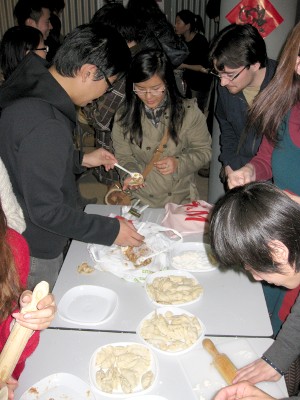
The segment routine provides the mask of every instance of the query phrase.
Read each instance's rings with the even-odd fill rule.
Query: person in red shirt
[[[51,293],[39,301],[37,305],[37,311],[29,312],[21,314],[18,308],[18,302],[21,309],[31,301],[32,291],[25,290],[29,271],[29,248],[25,239],[17,232],[12,229],[8,228],[6,218],[0,202],[0,302],[1,306],[0,311],[0,352],[2,351],[14,323],[16,321],[21,325],[36,331],[29,340],[14,370],[11,379],[1,384],[7,384],[9,389],[9,399],[13,399],[13,392],[16,388],[18,379],[25,366],[25,361],[30,354],[34,351],[38,344],[39,338],[39,331],[48,327],[54,316],[56,309],[55,300]]]

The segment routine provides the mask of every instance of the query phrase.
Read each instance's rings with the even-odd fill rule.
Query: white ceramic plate
[[[152,274],[148,275],[146,280],[145,285],[146,292],[151,302],[156,305],[161,307],[162,306],[166,306],[173,305],[177,307],[180,306],[192,304],[196,302],[201,298],[203,294],[203,289],[202,291],[197,298],[194,299],[189,301],[181,301],[177,303],[171,303],[173,302],[165,303],[160,303],[156,301],[152,298],[150,293],[148,289],[148,286],[152,284],[155,279],[158,278],[173,276],[183,277],[191,279],[195,281],[199,284],[198,280],[190,273],[186,271],[172,270],[165,270],[163,271],[159,271]]]
[[[115,343],[111,343],[107,345],[99,347],[93,354],[90,360],[89,371],[90,381],[92,390],[95,394],[112,398],[127,398],[131,396],[139,395],[143,395],[150,392],[153,388],[156,383],[158,375],[158,364],[157,360],[155,356],[149,347],[144,345],[140,343],[132,342],[119,342]],[[110,346],[114,347],[121,346],[130,346],[133,345],[140,346],[147,349],[150,353],[151,359],[151,363],[149,369],[153,372],[154,376],[154,380],[150,386],[146,389],[144,389],[139,384],[131,394],[127,394],[121,391],[121,389],[112,393],[103,392],[99,387],[96,382],[96,374],[99,369],[96,365],[96,359],[98,352],[105,348]]]
[[[88,285],[80,285],[82,286],[77,286],[67,291],[61,299],[58,305],[58,313],[61,319],[68,322],[80,325],[97,325],[105,322],[112,316],[118,305],[118,297],[116,293],[110,289],[98,286]]]
[[[193,272],[206,272],[216,270],[218,265],[212,263],[207,254],[211,254],[211,247],[209,244],[193,242],[182,242],[184,243],[179,243],[171,249],[170,253],[170,257],[171,265],[175,269],[188,271]]]
[[[213,399],[219,389],[228,385],[227,384],[212,364],[212,356],[204,349],[200,347],[191,352],[179,358],[179,362],[185,372],[185,374],[193,389],[196,396],[199,400],[209,400]],[[256,354],[247,339],[239,339],[228,338],[228,341],[220,344],[215,344],[220,353],[224,353],[229,357],[238,369],[246,365],[259,358],[261,355]],[[282,398],[287,397],[285,393],[282,392],[278,382],[263,382],[255,385],[270,395],[275,398]]]
[[[93,394],[89,385],[82,380],[76,376],[71,374],[65,373],[57,373],[44,378],[32,386],[25,392],[23,394],[19,400],[47,400],[52,399],[75,400],[94,400],[95,398]]]
[[[198,346],[201,342],[204,336],[205,332],[205,327],[201,320],[191,313],[183,309],[175,307],[169,306],[165,306],[167,307],[162,307],[155,310],[147,315],[139,324],[137,329],[137,333],[142,341],[148,346],[160,353],[166,355],[179,355],[184,354],[188,352]],[[146,320],[152,319],[155,315],[155,313],[165,315],[167,311],[171,311],[173,315],[186,315],[190,317],[196,318],[199,324],[200,324],[201,330],[197,339],[192,345],[187,348],[176,350],[178,351],[163,350],[146,340],[144,338],[141,333],[142,326]]]

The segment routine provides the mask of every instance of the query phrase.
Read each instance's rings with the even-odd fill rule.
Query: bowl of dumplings
[[[148,314],[140,323],[137,329],[137,332],[143,343],[144,343],[157,352],[167,355],[180,355],[188,352],[200,344],[205,333],[205,327],[201,320],[193,314],[183,309],[176,307],[170,306],[168,307],[160,307]]]
[[[156,358],[150,348],[141,343],[129,342],[119,342],[110,344],[97,348],[90,359],[89,373],[92,391],[96,394],[113,398],[128,398],[129,395],[145,394],[151,391],[156,381],[158,373],[158,366]]]

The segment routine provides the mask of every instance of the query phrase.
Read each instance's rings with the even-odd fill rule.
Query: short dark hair
[[[28,51],[32,51],[38,48],[40,42],[43,37],[42,33],[37,29],[33,27],[29,26],[16,26],[9,29],[4,33],[0,46],[0,67],[2,71],[4,79],[7,79],[17,67],[26,55]]]
[[[91,25],[104,24],[114,28],[118,31],[127,42],[137,41],[138,37],[137,31],[137,27],[133,16],[129,10],[125,8],[122,4],[118,3],[109,3],[100,8],[94,15],[90,22]]]
[[[13,13],[15,18],[16,18],[18,25],[25,25],[26,19],[30,18],[36,22],[37,24],[42,15],[42,8],[45,8],[51,10],[51,0],[19,0],[16,5]]]
[[[84,64],[90,64],[95,65],[98,69],[97,79],[103,79],[104,75],[109,77],[118,74],[122,74],[126,72],[130,63],[131,58],[129,49],[125,41],[122,37],[115,29],[101,25],[93,26],[86,24],[78,27],[68,34],[54,57],[53,64],[60,75],[73,78]]]
[[[294,267],[296,271],[300,271],[300,206],[274,185],[266,182],[254,182],[230,190],[217,202],[212,211],[210,223],[210,239],[213,252],[220,264],[228,267],[249,265],[256,272],[271,273],[281,273],[281,267],[273,261],[270,241],[279,240],[289,249],[289,264]]]
[[[218,70],[222,71],[226,66],[230,68],[237,68],[243,66],[249,66],[259,62],[261,68],[265,67],[267,59],[266,45],[264,40],[255,27],[250,24],[238,25],[240,24],[231,24],[220,31],[212,41],[210,45],[209,58],[211,64],[215,63]]]

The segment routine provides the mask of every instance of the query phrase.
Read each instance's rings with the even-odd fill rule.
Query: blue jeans
[[[30,272],[28,278],[27,284],[27,288],[31,290],[41,281],[47,281],[49,284],[49,288],[50,292],[51,292],[57,279],[60,270],[63,262],[63,255],[62,252],[59,256],[53,259],[43,259],[32,257],[30,257]]]

